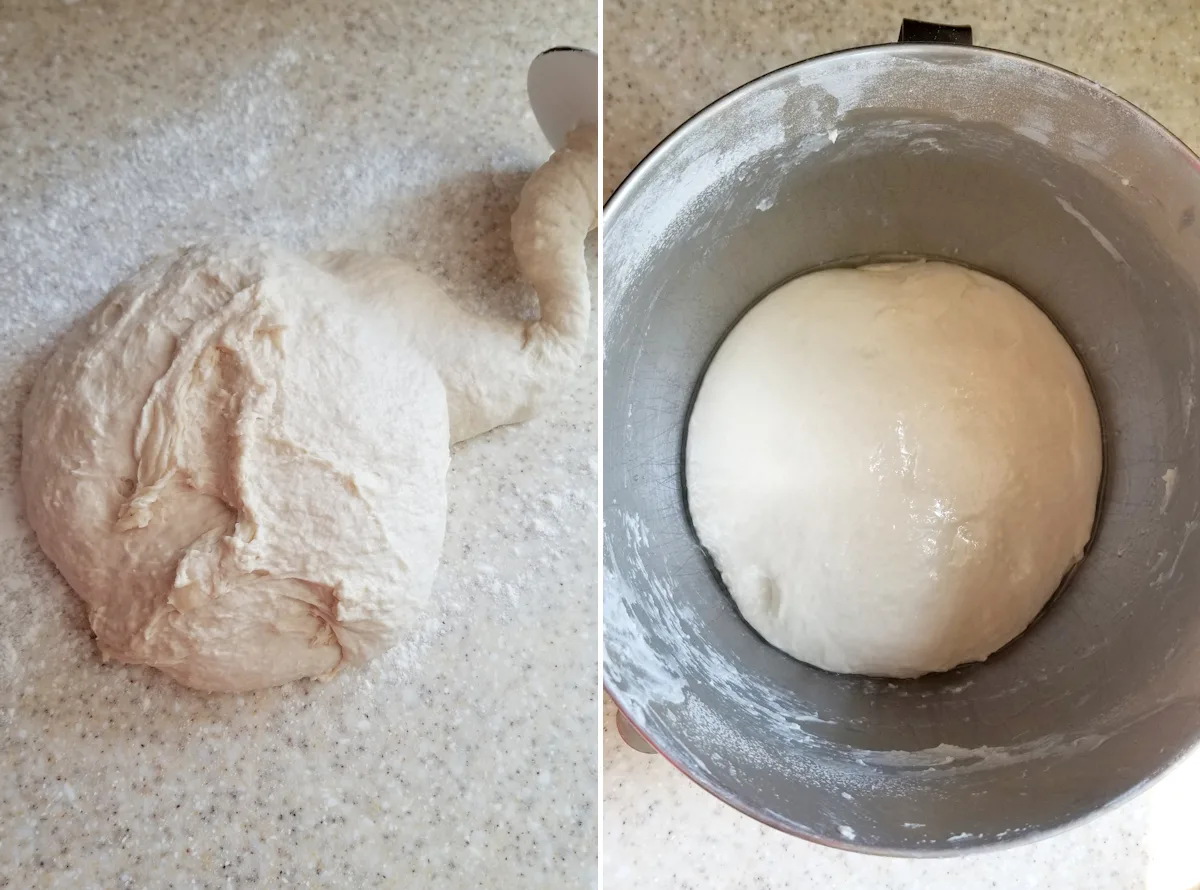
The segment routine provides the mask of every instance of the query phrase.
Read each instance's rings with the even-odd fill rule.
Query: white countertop
[[[464,298],[511,308],[532,299],[511,258],[508,221],[526,177],[549,153],[525,100],[525,71],[536,53],[555,44],[597,45],[592,0],[443,3],[307,0],[286,4],[120,0],[13,0],[0,6],[0,888],[484,887],[517,890],[594,886],[596,878],[596,358],[590,353],[555,411],[456,447],[449,478],[450,517],[433,610],[423,634],[364,669],[243,696],[198,694],[149,669],[101,664],[80,603],[44,558],[22,516],[18,494],[19,414],[43,357],[66,327],[151,254],[215,233],[255,235],[296,248],[355,246],[405,255]]]

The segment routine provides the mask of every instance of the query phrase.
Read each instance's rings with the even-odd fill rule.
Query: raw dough
[[[390,646],[423,604],[434,578],[444,529],[448,413],[436,372],[424,357],[393,347],[329,275],[285,251],[238,242],[194,248],[151,262],[113,292],[55,353],[36,384],[25,418],[24,480],[29,516],[44,549],[88,605],[90,620],[105,657],[153,665],[195,688],[241,690],[330,673],[343,661],[358,663]]]
[[[541,315],[533,324],[482,317],[466,311],[446,295],[436,283],[402,261],[389,257],[351,251],[318,254],[309,258],[344,281],[377,319],[391,324],[393,337],[432,360],[445,386],[449,406],[451,442],[462,441],[500,425],[527,420],[552,399],[564,381],[577,368],[587,338],[590,313],[590,289],[582,244],[597,218],[596,128],[587,124],[570,133],[565,148],[555,153],[528,181],[512,221],[513,249],[523,273],[540,297]]]
[[[687,501],[696,528],[745,618],[773,645],[806,662],[836,672],[911,677],[985,659],[1027,627],[1081,556],[1093,526],[1101,469],[1101,438],[1097,409],[1080,363],[1057,329],[1033,303],[1005,283],[957,266],[930,262],[815,272],[782,286],[752,309],[723,342],[704,378],[690,419],[686,459]]]
[[[28,515],[43,548],[85,603],[104,657],[156,666],[180,682],[202,690],[240,691],[331,674],[345,664],[360,664],[399,641],[428,600],[443,541],[449,443],[532,415],[576,366],[586,338],[591,300],[581,244],[596,218],[595,129],[580,132],[527,182],[514,223],[514,250],[541,298],[541,319],[530,324],[483,319],[460,310],[428,279],[394,259],[357,254],[323,255],[307,260],[277,248],[236,241],[197,246],[151,262],[113,291],[62,343],[41,373],[25,410],[22,472]]]

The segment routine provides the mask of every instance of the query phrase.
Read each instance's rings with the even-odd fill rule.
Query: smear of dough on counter
[[[749,312],[724,341],[704,377],[690,420],[685,464],[689,507],[697,530],[745,618],[773,645],[808,663],[839,672],[908,678],[984,659],[1015,637],[1032,621],[1085,550],[1094,521],[1101,468],[1101,439],[1097,408],[1079,360],[1050,320],[1027,298],[1003,282],[958,266],[932,262],[823,271],[797,278],[769,295]]]
[[[429,597],[445,530],[449,445],[500,425],[526,420],[548,403],[579,362],[587,334],[591,299],[582,247],[597,215],[596,129],[583,127],[529,179],[513,221],[514,252],[540,298],[541,318],[531,323],[483,318],[460,309],[433,281],[392,258],[356,253],[319,254],[307,259],[277,248],[237,240],[197,246],[152,261],[115,289],[64,341],[41,372],[25,410],[22,477],[29,519],[43,548],[83,600],[104,657],[156,666],[183,684],[208,691],[243,691],[332,673],[380,654],[411,631]]]

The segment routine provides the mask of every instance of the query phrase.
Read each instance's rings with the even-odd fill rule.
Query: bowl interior
[[[1200,310],[1200,265],[1195,220],[1200,184],[1194,159],[1176,140],[1131,106],[1087,81],[1030,60],[969,47],[873,47],[811,60],[749,84],[698,115],[656,150],[611,200],[605,217],[605,683],[616,701],[662,753],[727,802],[778,827],[816,840],[876,852],[929,856],[1038,836],[1092,813],[1158,775],[1200,735],[1200,534],[1200,413],[1194,414]],[[803,270],[898,254],[949,259],[1004,278],[1039,303],[1077,350],[1092,382],[1104,426],[1106,467],[1098,524],[1091,550],[1065,589],[1026,633],[986,662],[911,682],[825,674],[771,648],[742,620],[691,529],[685,506],[681,462],[686,416],[705,366],[723,335],[755,300]]]

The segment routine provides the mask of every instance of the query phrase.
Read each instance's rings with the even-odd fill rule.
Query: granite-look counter
[[[247,695],[205,695],[180,687],[153,670],[101,663],[81,605],[41,553],[22,514],[18,488],[20,411],[42,359],[69,324],[150,255],[213,234],[251,234],[298,249],[358,246],[408,257],[455,293],[494,312],[528,311],[533,297],[512,260],[507,222],[526,176],[550,153],[526,104],[525,73],[536,52],[558,44],[596,45],[596,9],[591,1],[444,3],[303,0],[297,3],[106,0],[18,0],[0,5],[0,888],[447,887],[554,888],[594,886],[596,850],[596,358],[590,352],[556,409],[526,424],[493,431],[453,450],[447,539],[428,623],[415,638],[364,669]]]
[[[696,111],[750,79],[794,61],[845,47],[894,41],[904,16],[974,26],[975,42],[1043,59],[1093,78],[1142,107],[1194,148],[1200,148],[1200,19],[1193,4],[1180,0],[1148,5],[1115,2],[1054,4],[962,2],[900,4],[884,0],[855,3],[639,3],[605,0],[605,194],[610,194],[644,154]],[[837,851],[794,839],[743,816],[694,785],[661,757],[639,754],[619,741],[609,702],[605,724],[603,881],[607,890],[654,887],[675,890],[798,890],[811,887],[884,890],[1050,887],[1062,890],[1189,890],[1199,887],[1200,751],[1140,797],[1054,838],[1014,849],[947,860],[886,859]]]

